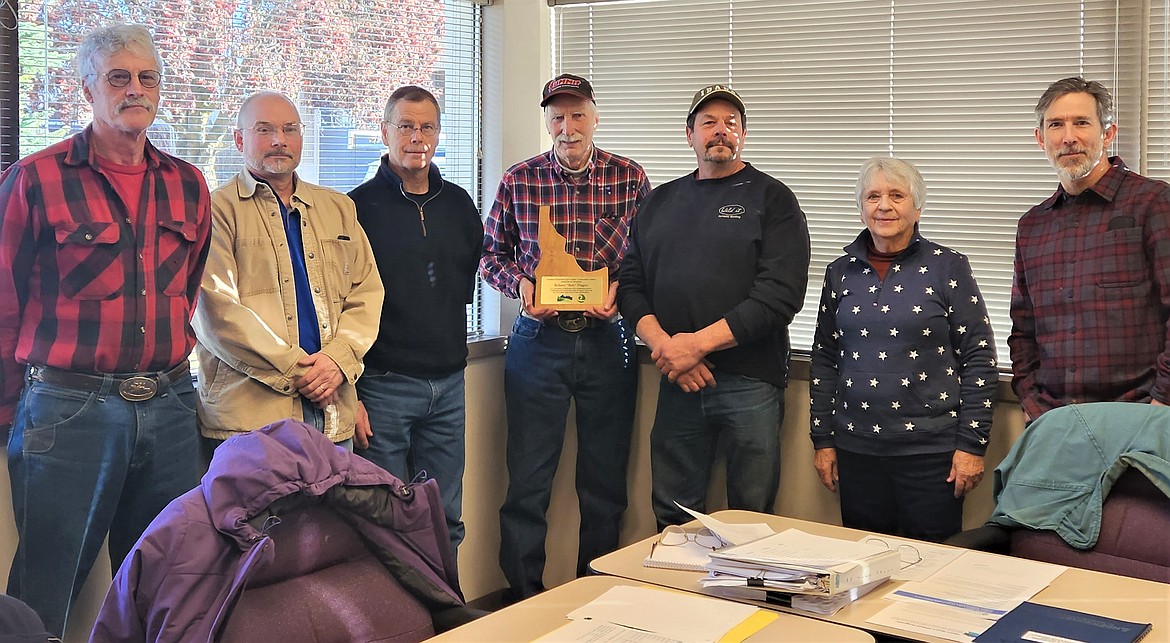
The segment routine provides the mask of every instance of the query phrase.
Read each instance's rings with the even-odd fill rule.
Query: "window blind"
[[[1149,175],[1164,179],[1170,178],[1170,0],[1152,0],[1148,30],[1147,74],[1146,78],[1149,98],[1146,104],[1147,110],[1145,116],[1150,126],[1146,130],[1143,171]]]
[[[241,170],[243,160],[231,137],[240,102],[255,90],[268,89],[284,92],[297,103],[306,126],[304,150],[298,173],[306,180],[346,192],[373,175],[384,148],[378,131],[385,101],[394,87],[411,82],[433,90],[443,109],[443,126],[434,161],[447,179],[464,187],[478,203],[481,188],[479,175],[481,63],[480,8],[467,0],[316,0],[231,0],[224,2],[196,2],[192,0],[130,0],[96,5],[88,0],[43,0],[21,6],[20,75],[20,154],[28,154],[83,129],[92,118],[72,65],[79,41],[94,27],[118,21],[144,24],[152,31],[165,65],[159,116],[148,134],[155,146],[198,165],[213,188]],[[482,333],[479,297],[468,311],[468,336]]]
[[[1034,139],[1034,104],[1050,82],[1078,73],[1107,84],[1127,109],[1137,103],[1139,76],[1137,61],[1141,37],[1138,11],[1114,1],[829,0],[813,3],[794,0],[640,0],[554,7],[553,71],[579,73],[593,80],[601,113],[596,143],[641,162],[655,186],[695,169],[695,159],[684,138],[685,113],[694,91],[709,83],[728,82],[743,96],[748,110],[744,159],[786,183],[797,195],[808,219],[813,248],[805,307],[790,327],[794,351],[807,351],[811,345],[817,302],[826,266],[863,227],[852,195],[858,167],[868,156],[892,154],[916,163],[926,180],[928,196],[921,223],[923,235],[968,255],[990,311],[1002,366],[1008,363],[1009,306],[1015,225],[1021,215],[1056,190],[1057,178]],[[1127,158],[1137,156],[1137,124],[1123,127],[1117,147]]]

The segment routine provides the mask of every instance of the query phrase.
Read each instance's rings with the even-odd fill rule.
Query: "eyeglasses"
[[[714,550],[726,546],[726,542],[708,528],[702,528],[695,531],[690,531],[676,525],[671,525],[664,529],[659,539],[659,544],[665,546],[678,546],[693,542],[700,546]]]
[[[883,196],[887,197],[889,201],[895,204],[900,204],[910,197],[906,194],[899,192],[892,192],[884,194],[873,192],[874,193],[869,193],[864,196],[864,201],[870,204],[879,204]]]
[[[921,562],[922,558],[921,554],[917,548],[909,544],[904,543],[897,546],[901,561],[901,569],[905,569]],[[870,537],[863,541],[867,544],[882,545],[888,550],[892,549],[891,544],[882,539],[874,537]]]
[[[127,86],[134,75],[130,71],[123,69],[112,69],[103,76],[111,86],[119,88]],[[138,72],[137,77],[141,86],[145,88],[155,88],[160,84],[162,76],[160,72],[153,70],[147,70]]]
[[[293,138],[302,136],[305,128],[304,124],[299,122],[294,122],[279,126],[267,123],[259,123],[249,128],[243,129],[249,129],[259,136],[264,137],[270,137],[276,135],[277,131],[283,133],[286,137]]]
[[[416,125],[412,123],[393,123],[389,121],[384,121],[387,125],[396,130],[399,136],[410,136],[413,132],[417,130],[424,136],[429,138],[434,136],[438,133],[439,129],[437,125],[430,123],[425,123],[421,125]]]

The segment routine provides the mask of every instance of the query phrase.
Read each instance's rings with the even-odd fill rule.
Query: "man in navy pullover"
[[[358,395],[369,415],[371,435],[355,435],[355,445],[361,454],[403,480],[411,480],[423,469],[439,483],[452,545],[456,548],[464,537],[461,509],[465,423],[464,369],[466,365],[466,304],[473,301],[483,230],[476,206],[464,189],[443,179],[432,161],[439,138],[440,110],[434,95],[421,87],[406,85],[392,93],[386,104],[381,130],[387,149],[375,176],[349,193],[357,208],[358,219],[370,241],[387,292],[377,340],[365,356],[366,372],[358,384]]]
[[[726,433],[729,507],[771,512],[776,498],[780,467],[779,440],[789,348],[787,327],[804,302],[810,253],[807,223],[795,196],[785,185],[744,162],[740,156],[746,132],[744,103],[735,91],[725,85],[711,85],[695,94],[688,116],[686,134],[699,162],[697,171],[658,187],[646,199],[632,222],[628,252],[622,265],[618,296],[620,310],[648,346],[663,375],[651,441],[653,506],[660,528],[691,519],[674,502],[703,511],[716,440]]]

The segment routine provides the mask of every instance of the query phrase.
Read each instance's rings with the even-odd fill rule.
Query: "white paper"
[[[909,632],[916,633],[963,643],[970,643],[980,634],[993,624],[994,620],[971,611],[929,603],[917,602],[899,602],[893,604],[869,618],[866,622]]]
[[[924,602],[946,605],[984,614],[997,618],[1027,600],[1046,587],[1068,568],[1019,558],[1011,558],[974,551],[966,551],[961,556],[925,581],[904,583],[884,597],[894,600]]]
[[[776,532],[769,525],[761,523],[741,524],[725,523],[708,515],[693,510],[675,502],[676,506],[694,517],[705,527],[713,532],[730,545],[738,545],[760,539]]]
[[[781,565],[787,569],[808,569],[814,571],[822,571],[837,565],[858,561],[887,550],[886,546],[859,543],[828,537],[813,535],[791,528],[769,538],[751,543],[734,551],[734,557],[743,566],[750,562],[756,562],[768,565]],[[718,554],[729,555],[725,549],[712,558],[722,558]]]
[[[911,564],[913,558],[903,554],[903,566],[900,572],[890,578],[896,581],[923,581],[962,555],[965,550],[949,547],[945,547],[919,541],[911,541],[885,535],[869,535],[861,538],[858,542],[874,544],[875,541],[889,548],[899,550],[901,554],[904,548],[912,548],[913,552],[905,550],[909,553],[916,552],[921,561]]]
[[[682,643],[682,642],[655,634],[613,624],[585,620],[573,621],[542,637],[535,640],[539,643]]]
[[[730,630],[760,610],[755,607],[697,595],[633,586],[618,586],[610,589],[590,603],[575,610],[567,616],[571,619],[616,624],[655,634],[687,643],[712,642],[717,641]]]

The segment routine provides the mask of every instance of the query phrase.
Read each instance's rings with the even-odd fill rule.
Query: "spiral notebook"
[[[713,550],[709,547],[702,546],[693,541],[689,541],[684,544],[668,546],[656,542],[652,544],[650,553],[643,561],[643,566],[669,569],[706,572],[705,566],[710,560],[709,555]]]

